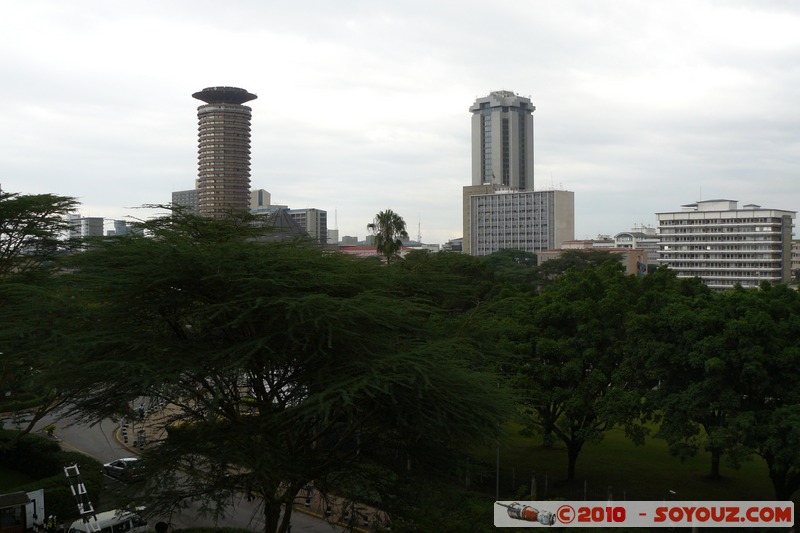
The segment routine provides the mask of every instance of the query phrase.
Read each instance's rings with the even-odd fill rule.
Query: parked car
[[[136,481],[143,477],[143,463],[139,457],[126,457],[104,464],[103,467],[104,473],[110,477],[128,482]]]
[[[101,533],[115,533],[119,532],[132,533],[143,533],[148,532],[147,521],[136,514],[127,511],[119,510],[113,510],[96,514],[96,520],[89,519],[89,523],[79,520],[73,522],[67,533],[91,533],[97,531]]]

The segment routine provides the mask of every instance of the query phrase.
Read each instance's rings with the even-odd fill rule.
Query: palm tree
[[[375,237],[375,243],[377,252],[385,256],[387,263],[398,256],[403,244],[401,239],[408,239],[408,234],[406,230],[406,224],[402,217],[390,209],[378,213],[373,222],[367,225],[367,229],[371,231]]]

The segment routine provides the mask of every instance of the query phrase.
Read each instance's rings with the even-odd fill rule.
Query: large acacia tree
[[[75,198],[49,194],[24,195],[17,193],[11,193],[0,191],[0,280],[12,274],[20,274],[38,269],[43,263],[69,248],[69,242],[65,237],[65,233],[69,228],[67,214],[75,209],[79,203]]]
[[[252,233],[254,226],[233,220],[221,221],[179,217],[147,224],[151,237],[134,236],[101,242],[92,250],[74,257],[41,298],[56,299],[71,317],[70,324],[61,324],[30,349],[59,352],[63,363],[49,377],[59,383],[72,383],[86,391],[75,409],[90,421],[126,411],[128,402],[143,396],[161,399],[172,405],[169,436],[150,453],[149,509],[162,512],[193,498],[221,510],[233,492],[249,486],[262,500],[266,532],[288,530],[292,501],[306,484],[343,492],[357,482],[377,492],[387,480],[423,466],[431,458],[463,444],[495,437],[503,406],[498,403],[493,380],[468,369],[460,362],[461,340],[430,329],[441,309],[420,297],[409,298],[395,289],[398,270],[391,277],[376,263],[335,253],[327,253],[306,242],[259,242]],[[190,476],[174,474],[178,464],[189,470]]]
[[[27,195],[0,191],[0,411],[26,415],[27,423],[22,429],[21,435],[30,431],[38,420],[70,399],[68,392],[41,380],[37,368],[48,363],[42,361],[42,354],[25,350],[22,346],[26,345],[30,338],[40,334],[35,327],[15,319],[17,307],[29,307],[30,292],[38,290],[41,280],[49,275],[48,263],[72,248],[71,241],[65,237],[69,226],[67,215],[79,204],[75,198],[50,194]],[[44,307],[38,308],[39,317],[51,316],[58,310]]]

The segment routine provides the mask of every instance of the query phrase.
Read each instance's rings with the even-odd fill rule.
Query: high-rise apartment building
[[[738,283],[745,287],[757,287],[762,281],[775,282],[789,282],[791,278],[791,258],[793,222],[797,212],[774,209],[767,209],[751,204],[738,208],[738,201],[718,199],[698,202],[682,206],[682,211],[657,213],[660,237],[660,263],[676,271],[679,278],[697,277],[710,287],[718,289],[732,288]]]
[[[198,108],[199,136],[199,149],[197,191],[198,189],[198,215],[220,219],[235,211],[248,211],[250,207],[250,132],[251,108],[242,104],[258,97],[241,88],[229,87],[209,87],[191,96],[206,103]]]
[[[534,153],[533,106],[530,99],[521,97],[510,91],[494,91],[486,97],[478,98],[470,108],[472,115],[472,185],[476,186],[489,184],[506,187],[517,190],[534,190]]]

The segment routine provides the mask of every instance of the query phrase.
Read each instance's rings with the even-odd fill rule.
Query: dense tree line
[[[609,427],[622,427],[634,442],[642,443],[650,421],[658,428],[656,436],[667,441],[671,453],[684,458],[703,450],[711,453],[710,477],[720,477],[720,459],[726,455],[734,467],[751,454],[764,458],[778,499],[787,500],[800,488],[800,418],[800,388],[800,293],[789,286],[763,284],[758,290],[738,288],[720,293],[711,290],[696,279],[678,279],[674,272],[662,267],[647,277],[627,276],[617,261],[577,261],[570,256],[560,265],[566,268],[559,276],[528,273],[529,278],[539,280],[539,291],[508,290],[489,306],[471,312],[479,314],[484,342],[505,347],[502,371],[517,392],[517,401],[529,426],[539,429],[546,446],[555,438],[562,440],[569,456],[567,478],[573,479],[580,448],[587,442],[601,439]],[[548,260],[550,270],[559,266]]]
[[[687,457],[703,450],[711,453],[710,473],[717,476],[725,456],[735,466],[752,454],[765,458],[777,499],[788,499],[800,486],[800,400],[796,386],[800,369],[800,294],[783,285],[715,292],[696,280],[679,279],[664,267],[645,277],[626,275],[613,253],[572,251],[538,266],[534,255],[507,250],[482,259],[453,253],[414,252],[401,259],[390,249],[385,262],[334,254],[306,241],[265,241],[257,216],[217,221],[179,214],[142,223],[143,234],[101,239],[78,254],[51,256],[36,269],[8,269],[0,284],[0,352],[25,374],[26,391],[39,391],[51,406],[57,397],[87,420],[129,414],[130,402],[141,397],[159,398],[175,406],[169,437],[150,453],[150,508],[167,509],[197,498],[220,510],[233,492],[251,486],[263,500],[267,531],[286,531],[292,499],[307,485],[377,504],[396,518],[395,532],[434,522],[438,508],[425,516],[415,488],[436,485],[459,472],[474,445],[497,442],[504,422],[520,421],[547,446],[562,442],[568,456],[567,479],[574,478],[583,446],[601,439],[609,428],[621,428],[638,444],[653,426],[675,456]],[[1,381],[4,393],[20,385],[19,374]],[[177,465],[202,476],[175,475]]]

